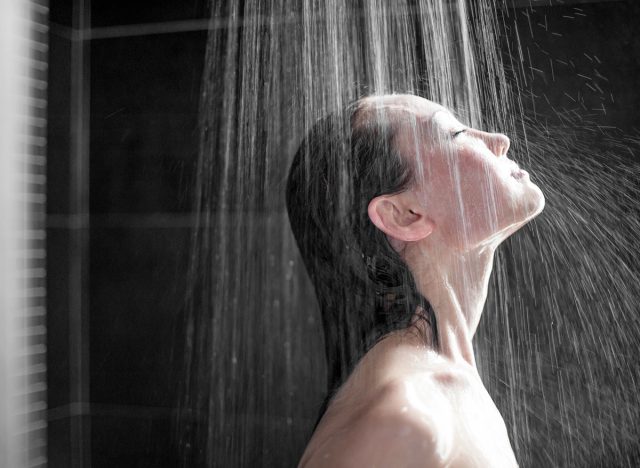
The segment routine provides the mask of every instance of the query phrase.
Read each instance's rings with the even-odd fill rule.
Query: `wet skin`
[[[408,95],[368,97],[361,101],[359,117],[363,119],[383,118],[396,128],[394,143],[403,157],[409,158],[415,169],[416,179],[409,190],[398,194],[380,195],[369,203],[369,218],[382,231],[410,268],[420,291],[432,305],[438,325],[439,349],[435,349],[421,337],[430,333],[424,321],[416,321],[415,326],[388,335],[367,353],[332,401],[304,453],[300,467],[513,467],[517,465],[502,418],[478,376],[471,342],[484,306],[495,250],[501,242],[542,211],[545,202],[542,192],[508,156],[509,140],[505,135],[488,133],[466,127],[445,108],[422,98]]]
[[[484,387],[474,367],[463,363],[454,363],[424,346],[415,335],[397,333],[383,340],[367,354],[334,399],[313,436],[300,463],[300,467],[438,467],[459,468],[516,467],[517,465],[502,418]]]

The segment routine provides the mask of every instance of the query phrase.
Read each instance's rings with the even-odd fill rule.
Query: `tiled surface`
[[[128,24],[152,23],[203,18],[208,18],[207,5],[210,3],[206,0],[185,0],[177,2],[145,0],[140,0],[133,2],[122,0],[93,0],[91,4],[92,20],[92,27],[99,27]]]
[[[69,39],[51,33],[49,37],[49,63],[48,96],[47,149],[48,153],[47,176],[47,212],[56,214],[69,213],[70,139],[70,112],[71,86],[70,75],[71,43]]]
[[[197,151],[196,115],[176,114],[136,114],[115,116],[113,122],[94,129],[92,134],[91,175],[91,209],[93,214],[120,213],[161,213],[190,211],[190,197]]]
[[[174,468],[180,466],[171,438],[172,434],[171,416],[142,417],[132,413],[128,415],[118,414],[114,416],[106,415],[96,415],[91,418],[91,426],[92,468],[98,468],[166,468]]]
[[[92,42],[91,157],[91,213],[138,213],[187,211],[190,207],[189,189],[191,185],[197,151],[197,115],[206,33],[197,32],[96,41]]]
[[[48,228],[47,233],[47,330],[48,335],[47,352],[47,395],[49,408],[55,408],[69,403],[70,378],[69,369],[69,266],[69,252],[70,230],[65,228],[58,229]]]
[[[188,113],[193,111],[192,103],[198,104],[202,64],[207,31],[193,32],[99,40],[92,41],[91,48],[92,72],[92,115],[97,119],[115,116],[114,112],[137,113]]]
[[[181,349],[175,331],[180,328],[186,283],[186,275],[189,229],[156,228],[152,229],[96,228],[91,230],[90,289],[91,402],[152,407],[173,407],[177,404],[176,365],[172,358],[175,350]]]
[[[91,195],[92,223],[97,226],[117,224],[121,229],[94,228],[90,235],[89,307],[84,316],[89,318],[91,404],[108,403],[97,410],[90,410],[94,420],[87,430],[92,442],[91,455],[92,466],[176,466],[176,452],[169,442],[173,434],[171,413],[176,405],[175,349],[181,349],[180,337],[173,336],[183,300],[188,228],[140,230],[137,213],[161,213],[159,224],[174,224],[169,213],[188,210],[190,184],[197,147],[197,110],[206,32],[93,41],[90,53],[93,79],[91,83]],[[48,404],[54,418],[49,425],[49,466],[71,467],[78,454],[72,443],[71,424],[77,416],[71,416],[69,362],[69,228],[75,221],[69,214],[70,136],[73,129],[70,120],[70,41],[52,28],[50,56],[48,182],[48,212],[52,215],[48,232]],[[147,8],[148,20],[170,20],[171,7],[164,16],[152,16],[162,9]],[[69,25],[62,16],[65,8],[53,6],[52,21]],[[104,218],[95,217],[113,212],[130,213],[130,217]],[[178,19],[189,17],[187,8],[172,6],[174,12],[179,10]],[[156,218],[141,223],[149,227],[159,223]],[[178,225],[190,222],[179,217]]]
[[[71,418],[67,417],[58,420],[48,421],[47,436],[47,459],[49,468],[56,468],[71,467],[70,450]]]
[[[72,23],[73,5],[74,1],[68,0],[62,1],[58,0],[54,0],[49,2],[49,17],[51,22],[70,27]]]

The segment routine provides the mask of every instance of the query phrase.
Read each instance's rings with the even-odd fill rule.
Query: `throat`
[[[464,362],[476,368],[472,341],[483,311],[488,291],[488,285],[493,264],[494,250],[484,247],[472,252],[461,254],[440,255],[440,259],[429,261],[425,260],[412,269],[419,289],[432,306],[434,312],[438,334],[439,353],[452,362]]]

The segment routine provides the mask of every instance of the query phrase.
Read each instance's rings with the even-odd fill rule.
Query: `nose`
[[[506,155],[509,149],[510,145],[510,139],[506,135],[497,133],[490,133],[478,130],[474,130],[475,135],[483,141],[491,152],[495,154],[498,158]]]
[[[504,134],[493,133],[491,134],[487,134],[489,138],[488,137],[487,145],[492,152],[498,157],[505,156],[509,150],[510,144],[510,139]]]

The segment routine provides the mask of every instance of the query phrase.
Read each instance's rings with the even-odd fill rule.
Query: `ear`
[[[375,198],[368,204],[368,211],[369,217],[374,225],[393,240],[404,242],[418,241],[424,239],[434,231],[435,224],[421,209],[401,194],[394,195],[382,195]]]

